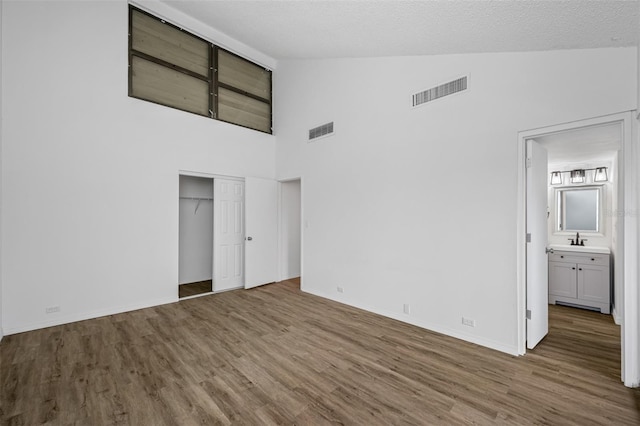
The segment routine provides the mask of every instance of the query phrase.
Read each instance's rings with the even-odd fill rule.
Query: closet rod
[[[199,197],[178,197],[181,199],[191,200],[206,201],[213,201],[213,198]]]

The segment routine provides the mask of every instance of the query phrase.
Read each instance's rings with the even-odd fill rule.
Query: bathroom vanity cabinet
[[[600,309],[601,313],[610,314],[611,289],[610,282],[610,254],[567,251],[556,251],[549,254],[549,304],[560,302],[578,306]]]

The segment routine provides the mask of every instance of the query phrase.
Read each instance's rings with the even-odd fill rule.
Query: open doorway
[[[637,203],[637,196],[632,189],[632,184],[625,185],[625,182],[635,182],[636,173],[633,167],[637,153],[632,142],[632,117],[628,112],[605,117],[602,117],[522,132],[519,135],[520,166],[518,180],[519,184],[518,197],[519,207],[518,232],[518,313],[518,332],[519,352],[524,356],[527,345],[527,332],[532,318],[536,321],[540,321],[540,316],[530,311],[526,293],[533,288],[540,290],[540,283],[530,282],[526,274],[531,268],[529,257],[531,235],[527,226],[527,211],[531,209],[527,186],[527,175],[530,157],[526,153],[527,141],[546,140],[549,146],[555,143],[554,138],[573,136],[584,143],[589,132],[607,132],[615,128],[620,138],[620,146],[616,156],[608,157],[611,164],[610,175],[617,186],[609,191],[610,209],[607,213],[611,222],[608,226],[608,236],[594,234],[592,243],[608,244],[615,257],[613,280],[611,284],[613,296],[611,303],[621,324],[620,334],[621,350],[621,376],[627,386],[632,386],[636,381],[634,364],[637,360],[637,354],[634,348],[638,338],[630,331],[637,330],[637,324],[633,320],[637,315],[637,299],[627,296],[636,294],[633,287],[637,276],[635,272],[636,262],[624,262],[624,259],[636,259],[637,231],[634,217],[623,213]],[[555,204],[549,206],[548,214],[551,219],[557,212]],[[574,154],[578,156],[589,151],[584,145]],[[544,276],[544,292],[548,292],[548,276]],[[577,162],[565,164],[567,169],[573,170]],[[547,263],[546,253],[536,251],[536,256],[543,257]],[[602,147],[604,142],[593,139],[593,144]],[[564,238],[568,237],[560,232],[552,237]],[[603,158],[592,158],[588,161],[601,161]],[[586,163],[588,159],[579,159],[578,162]],[[561,156],[559,148],[554,155]],[[547,197],[544,204],[550,204]],[[545,313],[544,321],[549,320]],[[554,222],[549,227],[558,225]],[[583,163],[580,167],[587,168]],[[550,236],[545,233],[545,239]]]
[[[617,307],[621,305],[620,290],[616,288],[616,267],[621,270],[622,249],[617,232],[621,228],[618,215],[612,213],[619,210],[619,193],[618,160],[622,144],[622,129],[619,123],[606,123],[547,134],[532,138],[546,151],[547,163],[544,189],[546,197],[546,236],[548,255],[545,260],[548,266],[547,285],[545,293],[548,297],[548,335],[532,351],[537,355],[556,360],[567,359],[582,359],[584,368],[594,372],[620,371],[621,342],[620,323]],[[618,287],[623,283],[617,280]]]
[[[302,232],[301,209],[301,180],[299,179],[280,181],[280,194],[279,253],[280,264],[279,269],[279,281],[290,281],[294,286],[300,287],[300,280],[302,273]]]
[[[537,137],[536,141],[546,148],[548,157],[547,213],[548,247],[558,253],[549,253],[549,303],[596,310],[604,314],[612,314],[617,325],[621,323],[619,309],[622,304],[621,295],[622,280],[615,278],[622,276],[622,220],[615,212],[621,211],[619,168],[619,157],[622,146],[622,128],[618,122],[579,128]],[[589,289],[567,287],[565,283],[575,274],[581,283],[594,285]],[[588,264],[585,268],[573,266],[572,260]],[[567,257],[559,253],[571,253]]]

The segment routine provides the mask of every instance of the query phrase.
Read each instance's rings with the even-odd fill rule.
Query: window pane
[[[267,100],[271,100],[271,79],[270,72],[261,67],[243,59],[221,49],[218,49],[218,78],[220,82],[249,93],[258,96]]]
[[[270,105],[266,103],[258,101],[254,99],[223,88],[219,88],[218,105],[218,117],[219,119],[269,133],[271,132],[271,120]]]
[[[132,48],[136,50],[207,77],[209,72],[209,45],[204,41],[140,12],[133,10],[132,15]]]
[[[209,83],[180,72],[134,56],[132,60],[132,95],[140,98],[207,116],[209,115]]]
[[[565,230],[570,231],[598,231],[598,189],[584,190],[565,191]]]

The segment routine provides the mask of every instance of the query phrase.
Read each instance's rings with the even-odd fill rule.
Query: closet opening
[[[213,292],[213,226],[214,220],[213,197],[214,179],[202,177],[179,175],[179,263],[178,267],[179,283],[179,298],[185,298]]]
[[[245,282],[245,179],[225,176],[196,174],[195,172],[186,172],[179,175],[179,203],[178,294],[180,299],[242,288]]]

